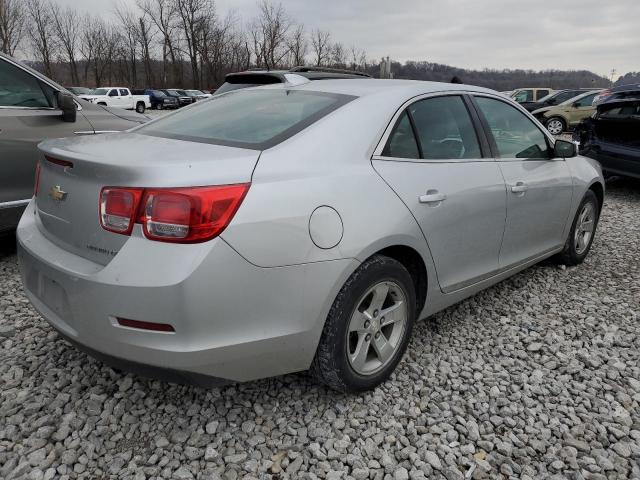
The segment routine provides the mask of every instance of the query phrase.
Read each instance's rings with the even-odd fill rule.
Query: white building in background
[[[380,67],[380,78],[383,79],[389,79],[393,78],[393,74],[391,72],[391,61],[388,55],[385,59],[384,56],[381,60]]]

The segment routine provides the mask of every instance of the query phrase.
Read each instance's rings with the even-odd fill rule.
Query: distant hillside
[[[619,78],[615,83],[616,86],[623,85],[632,84],[636,84],[634,83],[640,84],[640,72],[630,72],[623,76],[619,77]]]
[[[607,87],[611,84],[608,79],[589,71],[572,71],[550,70],[543,71],[523,70],[494,70],[490,69],[480,70],[469,70],[441,64],[426,62],[409,61],[405,63],[392,62],[391,70],[395,78],[449,82],[455,75],[467,84],[481,86],[501,91],[511,90],[521,87],[550,87],[554,89],[571,88]],[[379,70],[377,66],[373,66],[368,69],[369,73],[375,76],[379,76]]]

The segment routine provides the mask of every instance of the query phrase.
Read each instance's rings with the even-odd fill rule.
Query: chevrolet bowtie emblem
[[[51,188],[49,194],[52,199],[59,202],[65,200],[68,192],[64,192],[60,187],[61,186],[56,186]]]

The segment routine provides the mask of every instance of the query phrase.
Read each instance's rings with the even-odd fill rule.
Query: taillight
[[[250,184],[222,185],[224,186],[149,189],[106,187],[101,191],[100,214],[101,225],[107,230],[127,235],[131,233],[134,223],[142,223],[144,235],[151,240],[184,243],[195,243],[209,240],[217,236],[227,227],[248,191]]]
[[[33,191],[34,196],[37,196],[39,188],[40,177],[41,167],[39,161],[36,165],[35,175],[34,186],[34,193]]]
[[[129,235],[132,231],[138,209],[139,202],[144,189],[132,188],[116,188],[106,187],[102,189],[100,197],[100,222],[102,227],[110,232],[125,234]]]

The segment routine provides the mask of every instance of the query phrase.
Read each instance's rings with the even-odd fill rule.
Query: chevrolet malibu
[[[344,392],[372,389],[390,376],[406,349],[415,320],[425,318],[550,256],[570,266],[583,262],[592,244],[603,200],[604,184],[597,162],[577,156],[575,144],[555,139],[522,107],[494,91],[461,85],[391,80],[330,80],[314,82],[292,76],[286,83],[225,93],[123,133],[42,142],[35,194],[21,220],[17,234],[22,276],[26,292],[33,305],[64,338],[110,365],[174,381],[211,385],[224,381],[244,381],[308,369],[319,382]]]

